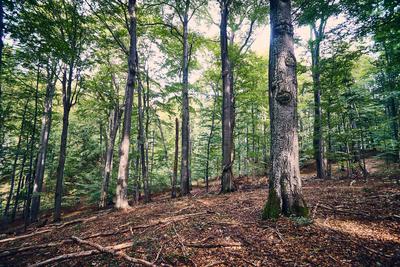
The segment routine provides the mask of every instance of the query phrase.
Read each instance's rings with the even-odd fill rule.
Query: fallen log
[[[94,248],[94,250],[89,250],[78,252],[60,255],[43,261],[28,266],[32,267],[37,267],[44,266],[69,259],[71,259],[89,256],[99,254],[102,252]],[[122,250],[128,248],[132,246],[131,242],[127,243],[125,243],[113,246],[110,246],[106,248],[112,249],[115,251]]]
[[[34,236],[35,235],[44,233],[52,231],[52,229],[48,229],[44,230],[33,232],[29,234],[17,236],[9,238],[3,239],[0,240],[0,243],[4,243],[6,242],[13,241],[25,238]]]
[[[54,242],[45,244],[35,245],[19,247],[15,247],[4,250],[0,252],[0,258],[5,257],[19,253],[22,253],[27,251],[40,249],[45,248],[54,247],[73,242],[71,239],[68,239],[57,242]]]
[[[118,251],[112,248],[106,247],[104,247],[96,243],[85,240],[83,240],[77,237],[73,236],[72,235],[71,239],[81,244],[87,245],[95,248],[99,251],[105,253],[120,257],[130,262],[130,263],[139,264],[146,266],[154,267],[157,266],[152,263],[142,259],[139,259],[128,256],[127,254],[121,251]]]

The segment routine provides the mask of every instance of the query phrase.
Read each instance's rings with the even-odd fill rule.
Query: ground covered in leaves
[[[263,177],[239,179],[239,191],[221,196],[217,194],[218,185],[214,184],[210,194],[205,194],[204,189],[195,187],[192,192],[192,196],[171,200],[167,194],[159,195],[149,204],[140,204],[125,212],[109,209],[103,210],[83,209],[65,214],[63,224],[47,224],[41,227],[32,226],[24,233],[2,235],[0,242],[0,266],[22,266],[36,264],[61,255],[82,255],[79,257],[61,258],[44,266],[128,266],[132,264],[121,256],[100,252],[92,246],[77,242],[73,237],[110,248],[115,252],[122,252],[132,258],[143,259],[157,266],[346,266],[400,266],[400,187],[398,177],[375,178],[371,177],[367,180],[339,180],[325,181],[309,179],[304,182],[304,194],[310,208],[311,218],[281,218],[275,221],[262,221],[260,217],[262,208],[267,196],[267,179]]]

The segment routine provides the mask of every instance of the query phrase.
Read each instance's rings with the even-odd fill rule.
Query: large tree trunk
[[[233,161],[233,128],[234,120],[233,97],[232,75],[228,51],[227,27],[229,14],[229,6],[232,1],[226,0],[222,0],[220,3],[221,13],[220,36],[222,71],[223,97],[222,120],[222,151],[223,161],[221,183],[221,193],[231,192],[235,190],[233,180],[234,178],[232,169]]]
[[[39,145],[39,149],[35,174],[34,185],[33,184],[32,204],[30,214],[31,221],[37,221],[40,208],[40,195],[42,191],[47,150],[51,127],[52,105],[55,87],[55,69],[48,69],[47,72],[48,77],[47,80],[46,93],[44,106],[44,110],[42,116],[42,121]]]
[[[190,1],[186,0],[185,9],[183,16],[183,61],[182,84],[182,147],[181,151],[182,155],[181,162],[181,188],[180,188],[182,196],[186,195],[190,193],[190,178],[189,163],[190,146],[189,115],[189,105],[188,90],[189,84],[188,80],[189,72],[189,54],[188,31],[188,19],[189,5]]]
[[[296,60],[294,54],[292,17],[291,12],[291,0],[270,0],[270,7],[271,35],[269,62],[269,97],[271,129],[271,162],[272,164],[268,200],[264,208],[262,216],[265,219],[276,218],[282,213],[287,216],[293,215],[300,216],[306,216],[308,211],[302,195],[302,188],[299,167],[299,158],[297,124],[297,93]]]
[[[130,44],[128,64],[128,75],[126,89],[125,93],[124,116],[122,135],[122,139],[120,147],[120,156],[116,194],[116,200],[115,207],[119,209],[127,209],[129,206],[127,197],[128,197],[127,193],[129,172],[129,159],[130,141],[131,123],[134,87],[136,77],[137,61],[136,59],[137,53],[136,18],[136,0],[129,0],[128,11],[129,11],[130,29]]]

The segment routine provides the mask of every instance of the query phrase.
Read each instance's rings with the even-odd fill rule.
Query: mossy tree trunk
[[[293,28],[291,14],[291,0],[270,0],[271,40],[270,45],[269,68],[269,96],[271,131],[271,169],[268,200],[263,211],[263,219],[277,218],[280,214],[300,216],[307,216],[307,208],[302,195],[301,181],[299,167],[299,159],[297,125],[297,93],[296,60],[294,54]]]

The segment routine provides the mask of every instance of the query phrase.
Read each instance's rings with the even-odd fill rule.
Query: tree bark
[[[58,167],[57,168],[55,196],[54,215],[53,217],[54,221],[59,221],[61,218],[61,214],[62,192],[63,188],[64,168],[66,159],[67,145],[68,132],[69,122],[69,116],[71,108],[71,101],[73,73],[74,65],[73,61],[69,64],[68,77],[67,74],[67,68],[64,69],[62,84],[63,98],[63,112],[62,129],[60,147]]]
[[[324,179],[326,175],[325,176],[324,152],[322,120],[321,95],[320,68],[320,43],[322,39],[324,22],[321,19],[321,24],[318,31],[316,30],[315,25],[311,26],[315,34],[315,40],[312,40],[311,44],[312,66],[312,75],[314,91],[314,126],[313,139],[314,157],[316,161],[317,174],[317,178]]]
[[[31,221],[37,221],[40,208],[40,195],[42,191],[47,151],[48,143],[50,135],[51,124],[52,108],[52,104],[54,93],[56,80],[55,79],[55,69],[47,68],[47,74],[48,78],[47,79],[46,94],[45,98],[44,109],[42,116],[42,121],[40,137],[39,145],[39,149],[36,168],[35,173],[34,186],[33,184],[32,204],[30,214]]]
[[[234,178],[232,169],[233,163],[233,128],[234,120],[233,97],[232,74],[229,57],[228,50],[227,25],[228,23],[230,0],[221,0],[220,3],[221,14],[220,33],[221,58],[222,66],[223,103],[222,112],[222,153],[223,161],[221,181],[221,193],[233,192],[235,189],[233,181]]]
[[[127,197],[127,193],[129,172],[129,159],[130,141],[131,123],[133,99],[135,80],[136,79],[137,49],[136,22],[136,0],[129,0],[128,8],[130,25],[130,43],[128,63],[128,75],[125,96],[124,113],[124,117],[122,135],[122,139],[120,147],[120,156],[116,194],[116,200],[115,207],[119,209],[127,209],[129,206]]]
[[[182,196],[186,195],[190,193],[190,170],[189,172],[190,164],[189,160],[190,148],[190,141],[189,118],[189,103],[188,90],[189,84],[188,80],[189,74],[189,53],[188,30],[188,25],[189,19],[188,15],[190,2],[191,1],[187,0],[185,2],[185,8],[183,16],[183,53],[182,86],[182,138],[181,151],[182,155],[181,162],[181,188],[180,188]]]
[[[116,138],[117,133],[120,122],[121,116],[122,114],[117,103],[114,108],[110,113],[109,120],[109,134],[106,151],[106,155],[104,171],[100,200],[99,207],[103,208],[107,206],[107,198],[109,187],[110,180],[112,175],[113,161],[114,149]]]
[[[213,135],[215,125],[215,120],[216,110],[218,98],[218,94],[216,92],[215,96],[213,110],[211,121],[211,126],[210,131],[207,142],[207,148],[206,163],[205,174],[206,192],[210,191],[209,190],[209,167],[210,157],[211,143]]]
[[[35,153],[34,154],[35,146],[35,140],[37,123],[38,107],[39,90],[40,72],[40,66],[38,66],[37,73],[36,87],[35,102],[35,108],[33,122],[33,128],[31,133],[30,144],[30,153],[29,170],[26,179],[26,195],[24,205],[25,206],[24,213],[25,230],[30,221],[30,217],[31,199],[33,188],[33,183],[35,178],[34,175],[35,170],[33,168]]]
[[[301,216],[308,216],[308,210],[302,196],[302,188],[299,167],[299,158],[297,124],[297,93],[296,60],[294,54],[294,47],[293,30],[290,0],[270,0],[270,10],[271,36],[269,62],[269,96],[271,131],[271,175],[269,185],[269,193],[268,200],[264,208],[262,216],[265,219],[276,218],[281,214],[288,216],[292,215]]]
[[[144,122],[144,113],[143,106],[146,105],[144,89],[139,77],[138,78],[139,82],[138,87],[138,123],[139,141],[138,139],[139,145],[140,159],[142,176],[143,180],[144,199],[146,203],[150,201],[149,191],[148,170],[147,149],[146,142],[147,144],[147,139],[145,135]],[[141,97],[143,93],[143,98]],[[143,100],[143,105],[142,103]]]

